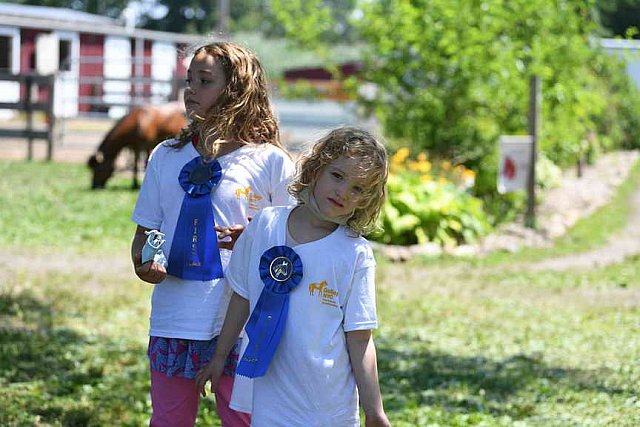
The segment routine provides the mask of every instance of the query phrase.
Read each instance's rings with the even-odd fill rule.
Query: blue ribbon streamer
[[[222,170],[218,160],[206,161],[201,155],[193,159],[182,168],[178,178],[180,184],[185,192],[170,251],[167,273],[186,280],[206,281],[223,277],[223,271],[217,241],[217,237],[214,229],[215,223],[210,193],[218,184],[222,175]]]
[[[264,376],[275,353],[285,327],[289,304],[289,294],[301,282],[303,275],[303,265],[299,256],[292,248],[285,246],[274,246],[262,254],[259,266],[260,277],[265,285],[245,329],[250,342],[239,364],[236,373],[251,378]]]

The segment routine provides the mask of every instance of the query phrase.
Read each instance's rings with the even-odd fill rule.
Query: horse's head
[[[104,154],[100,151],[90,157],[87,163],[88,167],[93,171],[93,175],[91,189],[100,189],[104,188],[106,181],[110,178],[114,171],[115,167],[114,162],[105,161]]]

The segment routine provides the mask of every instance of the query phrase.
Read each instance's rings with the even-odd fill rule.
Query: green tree
[[[500,134],[527,133],[528,83],[531,75],[540,75],[543,81],[543,122],[541,148],[554,162],[573,163],[583,148],[585,137],[594,130],[622,126],[604,112],[617,108],[609,102],[612,83],[603,76],[621,72],[615,64],[616,60],[600,51],[593,37],[599,29],[594,16],[594,2],[581,0],[463,0],[456,2],[445,0],[374,0],[359,2],[351,22],[367,45],[364,57],[365,71],[354,84],[373,83],[375,94],[360,100],[383,124],[387,135],[403,144],[435,153],[479,170],[476,192],[493,192],[495,179],[496,142]],[[312,46],[331,25],[312,25],[328,18],[322,0],[313,0],[299,11],[277,14],[291,38]],[[295,27],[295,22],[303,17],[313,28],[307,31],[307,26]],[[283,11],[292,8],[293,2],[288,2]]]
[[[277,22],[281,25],[282,34],[290,37],[292,41],[306,48],[313,47],[317,48],[322,43],[354,42],[359,38],[356,30],[350,21],[352,15],[356,10],[357,0],[270,0],[270,9]]]
[[[392,0],[385,2],[370,2],[363,9],[363,18],[355,24],[372,48],[368,54],[366,79],[376,84],[380,94],[369,103],[390,134],[460,162],[476,166],[495,151],[495,141],[501,133],[527,133],[528,81],[533,74],[540,75],[544,80],[545,146],[561,160],[573,150],[572,144],[580,141],[591,124],[590,120],[602,110],[604,101],[590,95],[596,78],[589,66],[596,52],[590,48],[588,37],[593,28],[588,5],[583,1],[519,0],[507,2],[496,0],[459,2],[454,6],[447,0],[415,1]],[[562,128],[571,127],[572,136]]]

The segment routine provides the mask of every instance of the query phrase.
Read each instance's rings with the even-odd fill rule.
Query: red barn
[[[34,72],[45,74],[55,74],[55,115],[61,117],[72,117],[84,112],[107,111],[113,116],[123,115],[132,103],[162,103],[176,98],[177,90],[176,83],[186,76],[186,69],[179,51],[190,45],[204,41],[201,36],[189,35],[147,30],[130,27],[118,20],[68,9],[0,3],[0,72],[16,74]],[[0,102],[18,102],[21,88],[18,82],[0,81]],[[39,99],[44,102],[44,90]]]
[[[305,67],[301,68],[289,69],[284,72],[284,80],[289,83],[295,83],[299,81],[303,81],[310,84],[318,91],[319,95],[323,98],[341,101],[351,100],[351,96],[346,93],[340,80],[337,80],[331,71],[323,67]],[[362,64],[359,62],[349,62],[338,66],[338,72],[343,78],[351,76],[357,76],[362,70]]]

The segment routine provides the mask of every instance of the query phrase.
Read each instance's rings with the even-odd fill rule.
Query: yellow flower
[[[418,153],[417,160],[421,162],[426,161],[427,161],[427,154],[424,152]]]
[[[452,165],[450,161],[443,161],[441,164],[441,168],[446,171],[450,170]]]
[[[415,170],[416,170],[422,173],[426,173],[430,171],[432,167],[431,163],[425,160],[420,160],[417,162],[415,162]]]
[[[432,166],[431,163],[425,160],[420,161],[416,161],[408,160],[407,165],[408,169],[415,172],[426,173],[430,171]]]
[[[424,174],[423,176],[422,174],[420,178],[421,182],[430,182],[434,179],[433,178],[432,176],[428,174]]]
[[[399,164],[405,161],[409,156],[410,152],[409,148],[405,147],[401,147],[403,148],[398,149],[396,153],[392,156],[391,161],[391,162],[395,164]]]

